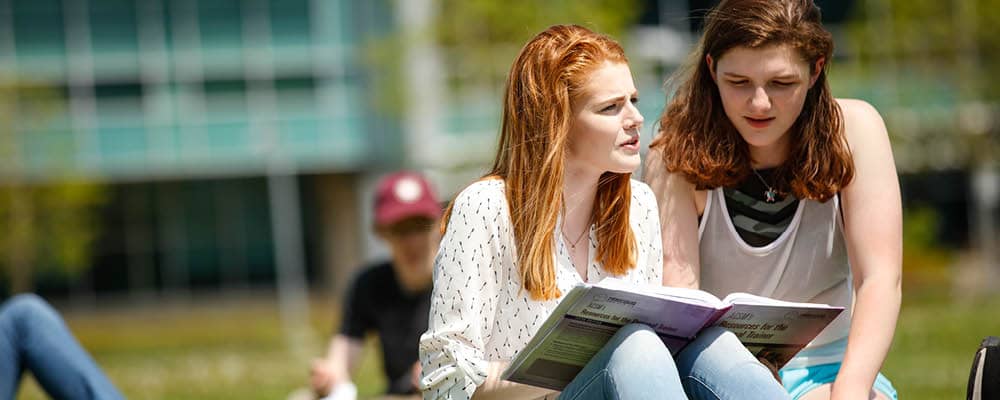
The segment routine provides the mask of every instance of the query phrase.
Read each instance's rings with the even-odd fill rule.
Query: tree
[[[993,76],[1000,68],[1000,36],[996,35],[996,28],[1000,23],[1000,4],[995,0],[863,0],[858,3],[857,18],[849,29],[857,49],[857,68],[872,77],[882,78],[868,82],[886,84],[889,89],[885,99],[889,106],[886,121],[891,132],[897,160],[903,170],[917,171],[928,169],[954,168],[969,171],[971,176],[970,235],[972,246],[979,254],[978,270],[987,278],[978,280],[984,289],[996,289],[1000,278],[1000,253],[997,248],[998,218],[1000,211],[1000,116],[1000,81]]]
[[[511,63],[520,47],[533,36],[547,27],[556,24],[578,24],[621,40],[625,30],[634,25],[640,9],[637,1],[581,0],[540,1],[526,0],[501,1],[485,0],[440,0],[438,7],[439,11],[434,21],[434,33],[438,43],[446,52],[446,63],[456,75],[465,76],[472,81],[490,82],[496,85],[502,84]]]
[[[57,91],[45,86],[8,81],[0,83],[0,226],[6,229],[0,236],[0,273],[8,282],[8,290],[13,293],[29,291],[33,288],[35,274],[41,271],[51,271],[72,276],[79,273],[89,264],[92,245],[98,231],[96,212],[105,197],[103,187],[72,174],[73,141],[56,141],[30,154],[23,150],[30,139],[29,135],[43,135],[59,126],[54,120],[62,104]]]
[[[996,118],[1000,107],[1000,82],[992,76],[1000,67],[1000,39],[994,28],[1000,24],[1000,7],[995,0],[859,0],[855,6],[855,17],[849,25],[848,34],[855,53],[855,78],[871,87],[884,87],[884,93],[872,95],[881,98],[881,105],[891,109],[886,117],[903,170],[953,168],[968,168],[993,163],[1000,152],[1000,121]]]

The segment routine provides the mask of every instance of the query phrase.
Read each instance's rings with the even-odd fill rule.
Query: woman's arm
[[[468,399],[487,378],[491,366],[485,359],[484,346],[490,339],[498,297],[502,288],[502,254],[501,247],[506,240],[499,225],[508,220],[501,212],[506,213],[502,189],[494,182],[478,182],[465,189],[454,202],[447,228],[435,260],[432,294],[427,332],[421,336],[419,345],[422,374],[420,383],[426,399]]]
[[[311,373],[311,385],[314,392],[320,397],[326,397],[333,388],[342,383],[353,381],[353,376],[363,353],[363,341],[343,334],[336,334],[330,341],[326,357],[313,362]]]
[[[643,236],[636,238],[639,253],[644,257],[645,261],[644,265],[638,265],[637,268],[642,268],[647,277],[647,284],[656,285],[663,285],[663,255],[661,229],[657,199],[651,188],[647,185],[636,181],[632,188],[632,203],[630,207],[637,211],[630,216],[638,227],[637,235]]]
[[[695,187],[681,175],[668,172],[663,162],[661,149],[651,149],[647,155],[643,173],[643,180],[650,186],[657,200],[661,233],[663,260],[663,285],[668,286],[699,288],[699,262],[698,212],[695,196]]]
[[[845,128],[855,164],[855,179],[841,192],[845,224],[845,238],[852,271],[855,302],[847,348],[842,367],[833,385],[831,399],[852,399],[867,398],[892,342],[901,302],[902,215],[899,185],[887,131],[877,111],[870,104],[857,100],[841,100],[841,105],[845,120]]]
[[[543,399],[554,398],[558,392],[534,386],[527,385],[504,380],[500,378],[503,371],[509,366],[509,362],[501,362],[495,361],[489,363],[489,370],[487,380],[476,390],[473,400],[497,400],[520,399]]]

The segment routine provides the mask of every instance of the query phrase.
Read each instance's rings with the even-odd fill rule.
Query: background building
[[[391,4],[383,1],[315,0],[268,1],[0,0],[0,80],[11,86],[45,87],[53,94],[45,99],[53,110],[42,122],[14,128],[15,169],[22,179],[41,186],[64,178],[68,173],[106,183],[106,204],[102,209],[92,269],[73,280],[42,274],[36,283],[44,290],[94,289],[100,292],[182,292],[192,288],[242,287],[273,284],[280,258],[293,270],[305,268],[313,277],[322,264],[336,270],[357,264],[363,255],[366,207],[360,207],[362,187],[380,171],[400,166],[403,153],[398,118],[375,110],[372,81],[379,79],[365,64],[367,40],[394,26]],[[14,103],[37,100],[23,96]]]
[[[21,184],[46,186],[72,175],[100,182],[104,193],[91,265],[78,275],[44,272],[61,270],[40,265],[33,282],[45,293],[125,293],[139,297],[203,289],[272,287],[279,279],[337,290],[358,264],[381,253],[370,233],[369,191],[380,174],[403,166],[428,173],[446,198],[483,172],[494,152],[503,76],[510,61],[497,55],[486,72],[458,47],[439,42],[433,32],[440,29],[437,10],[455,7],[446,1],[254,0],[0,0],[0,81],[11,87],[7,103],[38,103],[37,88],[44,88],[47,113],[14,115],[6,176]],[[969,206],[973,196],[963,162],[969,158],[962,141],[942,132],[966,125],[995,132],[995,104],[961,98],[962,82],[935,81],[920,62],[899,62],[882,43],[858,41],[858,31],[873,37],[895,33],[892,2],[819,1],[827,25],[836,37],[834,87],[838,96],[865,98],[880,107],[889,122],[902,172],[941,171],[931,175],[903,176],[907,200],[929,203],[946,216],[937,236],[960,247],[975,228]],[[652,139],[654,122],[666,101],[662,82],[681,64],[699,30],[700,16],[714,1],[642,0],[619,35],[626,45],[643,99],[641,108],[649,123],[642,134],[645,145]],[[926,192],[925,178],[948,190]],[[518,45],[508,45],[498,54],[514,53]]]

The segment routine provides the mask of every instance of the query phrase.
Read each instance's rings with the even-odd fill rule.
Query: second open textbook
[[[734,293],[721,300],[705,291],[657,286],[637,286],[609,277],[595,284],[579,284],[569,292],[522,351],[518,353],[502,376],[507,380],[561,391],[620,328],[631,322],[641,322],[653,328],[671,351],[676,354],[695,338],[700,331],[711,326],[719,325],[732,331],[754,355],[769,361],[779,368],[785,364],[842,312],[844,308],[820,304],[787,302],[743,293]]]

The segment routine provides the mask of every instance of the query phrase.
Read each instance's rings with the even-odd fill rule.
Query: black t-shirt
[[[420,293],[405,293],[398,283],[390,261],[367,268],[357,277],[348,293],[340,333],[351,338],[362,339],[369,332],[374,332],[380,335],[384,369],[389,386],[387,392],[391,394],[415,393],[410,376],[412,366],[418,359],[418,346],[419,338],[427,329],[431,291],[430,287]]]

